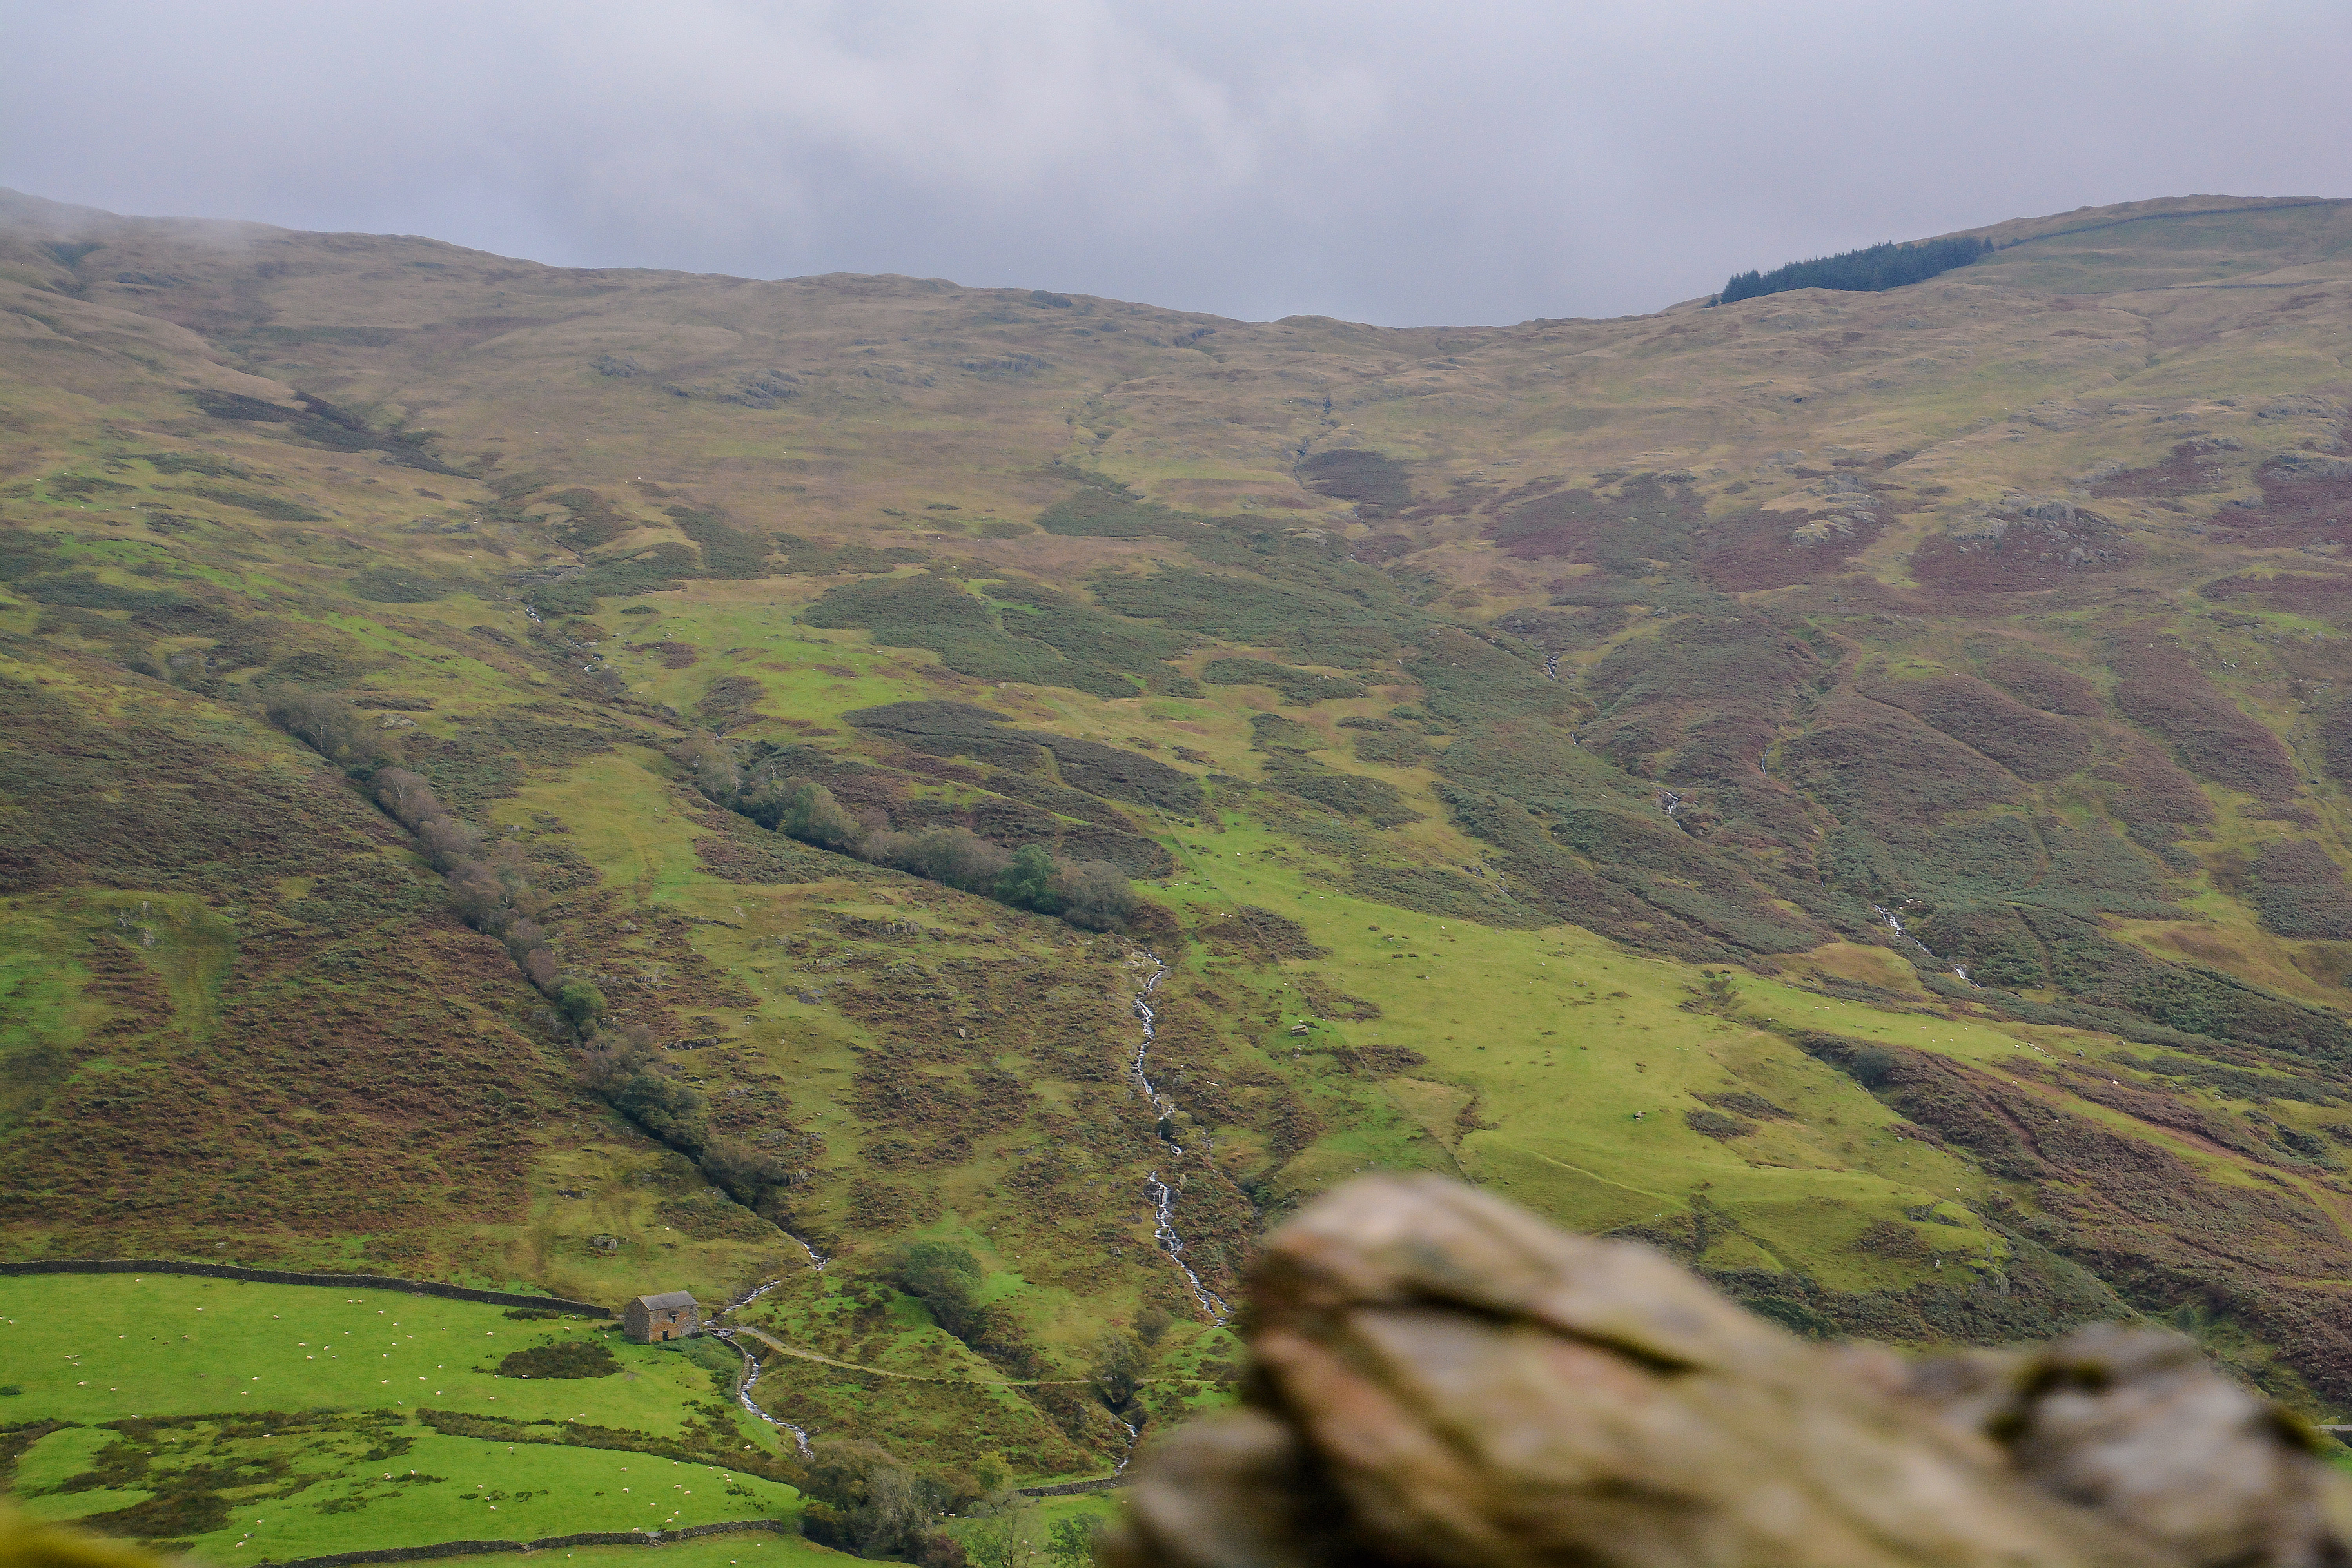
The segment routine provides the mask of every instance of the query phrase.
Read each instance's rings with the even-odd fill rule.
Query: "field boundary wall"
[[[227,1279],[255,1282],[388,1290],[493,1305],[557,1311],[604,1319],[614,1316],[608,1308],[556,1297],[485,1290],[444,1283],[363,1274],[270,1270],[230,1265],[166,1260],[58,1259],[0,1263],[0,1277],[58,1274],[161,1274]]]
[[[290,1560],[260,1559],[256,1568],[344,1568],[348,1565],[405,1562],[444,1557],[545,1550],[552,1548],[603,1545],[653,1545],[721,1533],[751,1531],[793,1533],[793,1522],[777,1519],[716,1522],[660,1531],[645,1531],[585,1532],[524,1542],[500,1540],[452,1542],[422,1546],[357,1551]]]

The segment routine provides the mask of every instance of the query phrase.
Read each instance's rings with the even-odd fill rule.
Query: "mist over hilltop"
[[[0,69],[0,183],[121,210],[264,219],[299,228],[424,234],[561,265],[647,266],[769,277],[860,270],[1086,292],[1260,320],[1314,313],[1393,325],[1623,314],[1706,293],[1733,270],[2162,190],[2338,193],[2348,112],[2330,69],[2352,42],[2352,16],[2324,5],[1981,6],[1896,13],[1840,3],[1763,11],[1712,1],[1664,14],[1506,5],[1463,16],[1400,6],[1124,6],[1066,0],[986,6],[765,7],[706,0],[671,7],[422,5],[394,30],[267,3],[196,13],[131,2],[20,16]]]

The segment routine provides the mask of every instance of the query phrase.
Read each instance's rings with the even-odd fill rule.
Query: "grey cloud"
[[[832,270],[890,271],[1091,292],[1254,318],[1315,312],[1394,324],[1622,313],[1706,292],[1734,268],[2087,204],[2187,193],[2344,195],[2352,100],[2339,89],[2352,16],[2341,4],[1129,4],[1059,0],[945,3],[415,3],[394,7],[9,1],[0,65],[0,184],[121,211],[254,218],[299,227],[418,233],[561,264],[656,266],[769,277]]]

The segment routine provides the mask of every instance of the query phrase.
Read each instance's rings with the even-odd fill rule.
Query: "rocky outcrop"
[[[1129,1508],[1103,1560],[1116,1568],[1297,1568],[1341,1564],[1719,1568],[2044,1565],[2324,1564],[2347,1562],[2352,1515],[2346,1482],[2314,1454],[2317,1436],[2213,1372],[2185,1339],[2108,1326],[2032,1350],[1910,1360],[1876,1347],[1811,1344],[1748,1314],[1648,1249],[1568,1235],[1491,1196],[1433,1178],[1377,1178],[1350,1184],[1271,1237],[1253,1274],[1247,1321],[1255,1362],[1246,1408],[1182,1427],[1137,1462]]]

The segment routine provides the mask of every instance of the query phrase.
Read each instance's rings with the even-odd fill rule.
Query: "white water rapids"
[[[772,1415],[758,1405],[751,1395],[763,1370],[762,1363],[742,1344],[734,1338],[733,1331],[713,1325],[709,1331],[732,1345],[744,1359],[745,1371],[737,1391],[738,1402],[748,1414],[772,1426],[791,1433],[803,1459],[811,1458],[813,1452],[808,1433],[803,1428]]]
[[[1141,1037],[1131,1065],[1132,1075],[1156,1115],[1154,1134],[1173,1155],[1181,1157],[1184,1152],[1166,1132],[1177,1106],[1153,1085],[1147,1074],[1147,1056],[1155,1037],[1155,1016],[1149,999],[1167,972],[1165,965],[1148,951],[1137,956],[1151,964],[1151,972],[1134,999],[1134,1011],[1141,1026]],[[1185,1245],[1172,1222],[1175,1193],[1154,1168],[1146,1178],[1145,1188],[1154,1211],[1155,1239],[1183,1274],[1201,1308],[1222,1324],[1229,1310],[1221,1298],[1208,1289],[1185,1259]]]
[[[715,1321],[754,1302],[782,1283],[779,1278],[752,1288],[711,1314],[706,1324],[709,1332],[730,1344],[744,1358],[744,1374],[737,1388],[737,1401],[747,1413],[773,1426],[791,1433],[803,1459],[812,1456],[810,1437],[805,1429],[771,1415],[753,1400],[752,1391],[762,1373],[763,1365],[746,1345],[736,1339],[734,1331]],[[813,1269],[821,1274],[830,1258],[819,1253],[803,1237],[785,1232],[806,1251]]]

